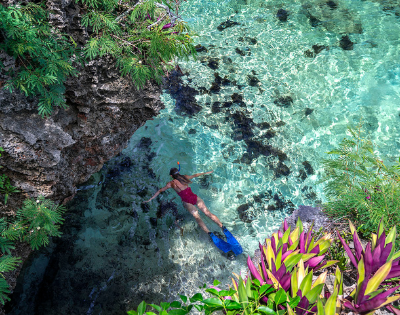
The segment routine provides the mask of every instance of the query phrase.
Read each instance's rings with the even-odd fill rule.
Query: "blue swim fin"
[[[242,247],[241,246],[237,240],[234,237],[227,229],[224,225],[222,228],[225,235],[228,243],[230,244],[235,255],[238,255],[242,253],[243,251]]]
[[[216,246],[218,248],[224,252],[225,253],[230,252],[228,251],[233,251],[233,250],[232,246],[223,240],[214,235],[212,232],[207,233],[209,234],[212,240]]]

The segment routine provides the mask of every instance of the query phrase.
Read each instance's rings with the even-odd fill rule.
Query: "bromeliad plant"
[[[384,231],[384,225],[382,219],[377,230],[376,234],[372,233],[372,242],[369,242],[364,249],[361,243],[360,239],[354,226],[351,221],[349,221],[350,229],[353,236],[353,240],[355,252],[354,254],[347,243],[343,239],[337,231],[338,236],[351,262],[355,268],[359,268],[359,265],[362,259],[365,266],[367,276],[373,275],[385,264],[390,262],[391,267],[384,280],[393,278],[400,277],[400,251],[396,252],[394,246],[396,239],[396,226],[393,226],[388,235]]]
[[[303,225],[300,219],[296,222],[296,227],[292,232],[285,219],[283,226],[283,230],[273,234],[270,239],[266,239],[266,245],[259,245],[262,255],[260,264],[256,268],[249,256],[247,261],[249,269],[253,277],[263,283],[273,284],[274,280],[278,282],[281,288],[288,292],[290,285],[291,274],[294,267],[301,259],[308,269],[316,270],[330,266],[338,261],[323,261],[332,241],[330,234],[323,235],[317,242],[313,236],[312,225],[306,234],[303,230]]]
[[[388,289],[384,288],[378,289],[385,279],[387,279],[391,271],[392,265],[392,260],[388,261],[378,269],[371,278],[372,272],[372,261],[363,261],[366,256],[362,256],[358,264],[358,274],[357,287],[344,301],[344,306],[352,310],[353,312],[361,314],[373,314],[374,311],[388,304],[400,299],[400,295],[396,295],[389,297],[389,295],[393,294],[400,286],[398,286]]]

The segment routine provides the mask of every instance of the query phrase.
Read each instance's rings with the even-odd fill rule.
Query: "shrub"
[[[326,183],[325,191],[329,201],[323,206],[325,212],[330,216],[338,218],[347,217],[358,225],[360,231],[367,236],[377,228],[381,218],[383,218],[383,224],[400,225],[400,194],[400,163],[392,166],[386,166],[382,160],[374,153],[374,148],[371,141],[363,137],[363,131],[360,124],[356,129],[349,128],[350,137],[343,139],[338,148],[327,153],[335,158],[322,161],[325,173],[321,181]]]
[[[22,240],[27,242],[31,245],[32,249],[37,249],[41,246],[46,246],[49,242],[49,236],[59,236],[62,234],[59,230],[60,225],[64,220],[62,216],[66,209],[63,205],[56,205],[53,201],[46,199],[41,195],[37,200],[31,199],[26,199],[22,208],[17,213],[17,219],[13,226],[13,231],[17,231],[14,235],[18,236],[19,235]],[[10,230],[7,235],[12,238]],[[24,231],[22,233],[18,231]]]
[[[9,272],[15,269],[17,265],[17,264],[21,262],[20,258],[14,257],[10,255],[2,255],[0,258],[0,301],[3,305],[5,302],[5,300],[10,300],[7,294],[10,293],[9,288],[9,286],[4,278],[4,274],[5,272]]]
[[[164,0],[160,3],[153,0],[129,0],[125,1],[99,0],[80,0],[84,5],[85,13],[82,18],[82,24],[92,30],[90,39],[84,47],[85,57],[91,60],[106,55],[113,56],[123,76],[129,75],[138,88],[142,88],[147,81],[153,79],[160,82],[162,76],[172,68],[174,59],[179,58],[187,58],[191,55],[195,57],[195,51],[188,27],[184,22],[178,20],[179,1]]]
[[[77,52],[70,38],[62,34],[48,23],[48,13],[45,8],[45,3],[36,4],[33,2],[29,2],[24,5],[14,5],[6,7],[0,4],[0,30],[4,36],[3,40],[0,44],[0,49],[5,51],[9,55],[14,57],[19,67],[18,72],[13,69],[9,70],[7,74],[11,76],[11,80],[6,83],[5,88],[12,92],[16,89],[20,90],[27,96],[39,96],[38,109],[39,114],[43,116],[49,115],[52,111],[53,106],[66,107],[65,99],[63,95],[65,91],[64,82],[67,76],[76,75],[76,70],[71,64],[70,58]]]
[[[58,29],[50,24],[45,2],[39,3],[30,2],[6,7],[0,4],[0,49],[15,58],[18,67],[8,70],[6,74],[12,78],[4,86],[12,93],[16,88],[29,96],[39,96],[38,111],[41,116],[50,116],[54,106],[66,107],[64,83],[67,77],[78,75],[72,62],[83,62],[107,55],[114,60],[122,75],[131,77],[136,87],[141,88],[149,80],[154,79],[159,82],[162,76],[172,68],[175,58],[187,58],[191,55],[195,57],[195,51],[187,25],[178,19],[179,2],[171,0],[164,0],[159,3],[152,0],[130,0],[124,1],[102,0],[81,0],[83,15],[81,22],[88,30],[90,38],[83,49],[83,57],[80,49],[70,36],[60,33]],[[0,63],[0,70],[5,66]]]

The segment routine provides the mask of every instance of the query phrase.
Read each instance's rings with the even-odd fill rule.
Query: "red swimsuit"
[[[185,188],[187,189],[182,190],[179,192],[177,192],[178,194],[181,198],[183,202],[185,202],[189,203],[193,205],[196,205],[197,203],[197,195],[192,192],[190,187]]]

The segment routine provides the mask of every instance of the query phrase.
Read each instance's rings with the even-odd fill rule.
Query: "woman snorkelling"
[[[150,199],[144,202],[149,202],[158,196],[160,193],[165,191],[170,188],[173,188],[181,198],[184,206],[194,218],[203,231],[209,234],[212,240],[217,247],[226,253],[232,251],[237,255],[242,252],[241,246],[228,230],[223,225],[217,216],[210,212],[201,198],[194,194],[189,186],[192,182],[191,179],[204,175],[214,173],[212,171],[190,175],[180,175],[180,165],[178,161],[179,169],[175,168],[170,168],[170,176],[172,177],[172,181],[168,182],[164,187],[159,189]],[[219,238],[209,231],[209,230],[201,218],[197,209],[199,209],[222,229],[227,239],[227,242]]]

